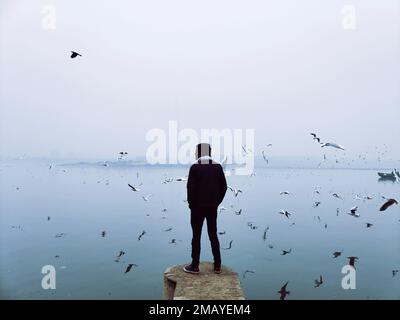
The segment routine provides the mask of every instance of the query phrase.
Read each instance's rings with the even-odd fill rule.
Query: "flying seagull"
[[[165,178],[163,182],[162,183],[164,184],[172,182],[174,179],[172,178]]]
[[[243,274],[243,279],[244,279],[247,273],[253,273],[254,275],[255,271],[250,270],[246,270]]]
[[[292,251],[292,249],[289,249],[289,251],[285,250],[282,250],[281,256],[282,255],[286,255],[291,253]]]
[[[399,271],[400,270],[392,270],[392,276],[395,277]]]
[[[349,265],[355,268],[355,261],[358,260],[358,257],[355,257],[351,256],[347,258],[349,259]]]
[[[282,210],[278,213],[281,214],[287,217],[288,219],[291,214],[290,212],[289,214],[289,212],[285,210]]]
[[[218,211],[220,213],[225,210],[227,209],[223,206],[221,206]]]
[[[280,300],[284,300],[286,296],[290,294],[290,293],[291,292],[286,290],[288,283],[287,281],[278,292],[280,295]]]
[[[121,250],[122,251],[119,251],[118,255],[117,253],[117,258],[120,258],[123,254],[124,256],[125,252]]]
[[[132,186],[132,185],[128,183],[128,186],[133,190],[131,191],[137,192],[141,190],[136,186]]]
[[[318,137],[317,136],[315,133],[311,133],[309,134],[313,136],[313,140],[317,140],[319,144],[320,142],[320,138]]]
[[[164,230],[164,231],[168,232],[172,230],[172,227],[169,228]]]
[[[265,160],[268,165],[269,161],[264,150],[263,149],[262,154],[264,160],[264,162]]]
[[[82,56],[82,55],[74,51],[71,51],[71,55],[70,58],[76,58],[78,56]]]
[[[142,237],[146,234],[146,232],[144,229],[140,235],[139,234],[138,240],[140,241]]]
[[[228,186],[229,190],[231,190],[234,194],[235,197],[237,197],[239,193],[242,193],[242,190],[234,188],[230,186]]]
[[[249,152],[250,153],[253,151],[249,148],[247,148],[247,147],[242,145],[242,149],[246,156]]]
[[[132,268],[133,266],[138,267],[138,265],[134,264],[128,264],[128,265],[125,272],[124,271],[125,274],[129,272]]]
[[[106,235],[106,231],[105,230],[101,232],[101,236],[104,238]]]
[[[172,241],[168,242],[171,244],[175,244],[176,246],[177,242],[177,241],[181,241],[183,240],[178,240],[174,238],[170,240]]]
[[[336,258],[338,258],[340,255],[341,257],[342,251],[336,251],[333,253],[333,257]]]
[[[315,283],[314,287],[316,288],[322,285],[323,283],[322,275],[321,274],[319,279],[315,279],[314,281]]]
[[[318,201],[316,201],[313,206],[316,208],[322,203]]]
[[[333,193],[332,196],[336,198],[341,199],[341,198],[337,193]]]
[[[229,246],[226,248],[221,248],[225,250],[230,250],[232,247],[233,240],[232,239],[229,243]]]
[[[372,223],[368,223],[367,221],[366,226],[368,228],[369,228],[373,226],[373,224]]]
[[[269,229],[269,225],[264,231],[262,239],[265,241],[267,236],[267,233]]]
[[[356,205],[354,208],[353,206],[350,210],[350,213],[347,213],[350,215],[357,218],[361,216],[357,213],[358,208]]]
[[[341,145],[334,143],[323,143],[322,142],[321,147],[332,147],[338,149],[345,150]]]
[[[118,160],[122,160],[124,157],[125,156],[129,154],[126,152],[121,151],[120,153],[119,151],[119,155]]]
[[[291,194],[287,191],[282,191],[281,190],[280,195],[289,195]]]
[[[394,204],[398,205],[398,201],[395,199],[389,199],[381,206],[380,211],[384,211]]]
[[[175,181],[184,182],[182,181],[187,181],[187,178],[183,177],[179,177],[175,179]]]
[[[57,238],[59,238],[68,235],[65,233],[59,233],[54,236]]]
[[[146,196],[142,196],[142,199],[145,201],[149,201],[149,200],[152,195],[153,194],[149,194]]]

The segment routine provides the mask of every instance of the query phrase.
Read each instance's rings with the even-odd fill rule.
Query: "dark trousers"
[[[209,239],[211,243],[212,252],[214,257],[214,262],[218,267],[221,263],[220,246],[217,234],[217,208],[198,208],[194,209],[191,209],[191,223],[193,235],[192,240],[192,266],[198,267],[200,259],[201,241],[201,236],[204,219],[206,219],[207,223],[207,227]]]

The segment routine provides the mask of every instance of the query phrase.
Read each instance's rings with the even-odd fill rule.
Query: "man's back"
[[[187,184],[188,194],[188,202],[190,208],[195,208],[208,207],[217,208],[224,198],[227,188],[225,176],[221,165],[215,162],[209,163],[208,161],[204,163],[199,161],[192,165],[189,172],[189,176]]]

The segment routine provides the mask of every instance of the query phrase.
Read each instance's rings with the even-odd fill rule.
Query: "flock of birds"
[[[398,205],[398,201],[393,198],[387,198],[382,195],[384,202],[379,209],[380,212],[386,211],[389,208],[394,205]],[[345,149],[340,145],[332,142],[322,143],[320,138],[316,134],[312,133],[313,139],[318,141],[321,147],[330,147],[342,150]],[[280,299],[284,300],[291,292],[287,290],[288,282],[286,282],[278,292],[280,295]],[[236,198],[241,194],[243,194],[243,190],[232,186],[228,185],[228,190],[232,192],[233,197]],[[359,219],[358,206],[353,206],[346,214]],[[175,178],[168,178],[164,179],[163,184],[169,183],[175,181],[187,181],[187,177],[179,177]],[[321,274],[318,278],[314,280],[314,287],[318,288],[323,285],[324,281]],[[355,255],[347,257],[349,265],[355,268],[355,264],[358,259]],[[294,214],[286,210],[282,210],[277,213],[288,219]],[[373,197],[369,195],[364,196],[356,195],[355,199],[364,201],[373,199]],[[135,192],[139,192],[141,184],[137,186],[128,183],[128,187]],[[284,256],[292,253],[292,248],[287,249],[282,249],[280,255]],[[337,258],[341,256],[344,250],[333,252],[333,258]],[[245,270],[242,276],[244,280],[247,274],[254,274],[255,270]],[[232,249],[233,240],[230,240],[228,247],[222,247],[222,250],[228,250]],[[282,196],[289,196],[293,194],[286,190],[279,193]],[[266,240],[269,227],[264,229],[262,239]],[[248,221],[248,227],[253,230],[259,227]],[[221,205],[218,210],[219,214],[229,209]],[[337,193],[332,193],[332,197],[339,199],[343,199],[342,196]],[[267,154],[265,150],[262,150],[262,155],[265,161],[268,162]],[[241,215],[244,210],[240,209],[238,210],[233,210],[234,214]],[[253,151],[243,146],[243,151],[245,154]],[[316,201],[313,208],[317,208],[321,203],[321,201]],[[374,225],[366,221],[366,227],[370,228]],[[393,277],[396,276],[399,270],[392,270]],[[320,195],[320,187],[317,187],[314,192]],[[218,235],[224,235],[227,231],[219,231]],[[147,201],[150,195],[143,197],[143,200]],[[139,240],[146,233],[144,232],[139,236]],[[170,228],[164,231],[171,231],[173,228]],[[295,226],[294,222],[289,226]],[[273,245],[267,245],[272,249]],[[339,213],[339,209],[337,209],[337,216]],[[272,143],[266,146],[271,147]],[[325,228],[327,228],[327,224],[325,223]],[[171,241],[174,242],[176,238]],[[320,220],[319,216],[316,217]]]
[[[124,274],[128,273],[139,266],[136,264],[122,260],[126,252],[123,249],[116,253],[115,262],[125,264],[124,270]],[[380,212],[384,212],[394,205],[398,205],[398,201],[393,198],[382,197],[383,202],[379,209]],[[187,181],[187,177],[165,177],[161,184],[166,184],[174,182],[183,182]],[[321,144],[321,147],[331,147],[339,149],[344,148],[335,143],[321,143],[318,135],[312,134],[313,138]],[[139,183],[135,184],[127,183],[127,187],[134,193],[140,193],[142,190],[143,183]],[[242,189],[229,185],[228,188],[234,198],[237,198],[244,193]],[[289,283],[288,280],[278,292],[282,300],[286,298],[290,293],[287,288]],[[291,220],[295,213],[282,209],[277,213],[285,219]],[[358,206],[352,206],[347,213],[347,214],[355,218],[359,218]],[[355,267],[356,262],[359,258],[356,256],[347,256],[349,266]],[[319,288],[324,284],[324,280],[321,274],[314,282],[314,287]],[[365,201],[374,199],[369,195],[356,195],[355,199]],[[281,249],[281,256],[291,255],[293,248]],[[279,195],[283,197],[288,197],[293,195],[289,190],[279,191]],[[248,274],[254,274],[255,270],[245,270],[241,276],[244,280]],[[128,153],[121,151],[118,155],[118,160],[124,160]],[[154,194],[148,194],[141,197],[145,202],[150,201]],[[269,226],[263,230],[262,239],[265,241],[270,228]],[[233,245],[233,240],[230,240],[228,246],[223,246],[221,250],[231,250]],[[343,250],[333,252],[333,259],[342,256]],[[252,231],[259,228],[252,222],[248,222],[247,225]],[[137,240],[141,241],[146,234],[145,229],[138,235]],[[242,215],[243,209],[233,209],[234,215]],[[340,199],[344,198],[336,192],[331,194],[333,198]],[[168,243],[176,245],[180,240],[173,238]],[[219,213],[229,210],[227,207],[219,206]],[[321,201],[315,201],[313,206],[316,208],[321,205]],[[66,233],[59,233],[54,236],[60,238],[66,236]],[[374,227],[372,223],[366,221],[366,228]],[[319,195],[321,187],[316,187],[314,193]],[[392,276],[395,277],[400,270],[392,270]],[[106,229],[101,232],[101,237],[106,238]],[[243,146],[243,152],[251,152],[253,151]],[[12,226],[13,229],[23,230],[21,226]],[[218,235],[224,235],[227,231],[218,231]],[[163,231],[168,232],[172,230],[171,226]],[[263,157],[267,158],[265,150],[262,153]],[[275,248],[270,244],[267,246],[271,249]],[[167,208],[163,208],[161,212],[166,212]],[[47,221],[51,220],[51,216],[47,216]],[[336,215],[339,215],[339,209],[337,209]],[[137,179],[139,179],[139,173],[137,173]],[[294,222],[289,226],[295,226]],[[49,169],[53,168],[50,164]],[[320,222],[320,216],[317,216]],[[19,186],[16,190],[20,190]],[[327,223],[324,227],[327,228]]]
[[[332,142],[323,142],[319,136],[315,133],[310,133],[313,139],[318,143],[321,148],[332,148],[345,151],[345,149],[342,145]],[[134,263],[128,263],[125,261],[120,261],[125,254],[125,251],[121,250],[117,253],[114,261],[119,263],[122,262],[127,263],[123,273],[127,274],[134,268],[139,267]],[[381,213],[394,205],[399,205],[396,199],[383,197],[385,201],[380,208]],[[289,282],[286,282],[278,292],[282,301],[291,293],[287,288]],[[167,184],[175,181],[179,182],[183,182],[187,181],[187,177],[180,177],[174,178],[168,177],[163,180],[162,184]],[[240,189],[229,185],[228,188],[236,199],[243,191]],[[359,218],[358,206],[353,206],[347,214],[355,218]],[[142,183],[135,185],[128,183],[128,186],[132,192],[141,192]],[[277,213],[286,219],[291,219],[293,213],[283,209]],[[349,265],[355,268],[355,264],[358,259],[355,255],[347,257]],[[319,288],[324,282],[321,274],[314,282],[314,287]],[[129,155],[124,150],[118,153],[118,160],[123,160]],[[262,150],[261,155],[264,160],[268,165],[269,161],[267,150]],[[83,55],[75,51],[71,51],[70,59],[74,59]],[[143,202],[151,201],[152,194],[142,195]],[[292,253],[292,248],[287,249],[283,249],[281,253],[282,256],[288,255]],[[343,250],[333,252],[333,258],[339,258],[342,254]],[[243,154],[247,154],[254,151],[242,145]],[[242,276],[244,280],[245,276],[256,272],[253,270],[245,270]],[[232,250],[233,240],[230,240],[228,247],[222,247],[223,250]],[[147,234],[144,229],[138,236],[138,242]],[[253,230],[259,228],[250,221],[247,226]],[[262,239],[266,240],[269,227],[264,229]],[[281,191],[280,196],[288,196],[292,194],[288,191]],[[218,212],[221,213],[229,209],[220,205]],[[242,209],[234,210],[235,215],[242,215]],[[67,233],[60,233],[55,235],[56,238],[64,237]],[[359,199],[366,200],[372,200],[370,196],[359,197]],[[174,244],[182,240],[171,239],[169,243]],[[334,192],[332,196],[340,200],[341,196]],[[313,206],[317,208],[322,202],[316,201]],[[367,222],[365,227],[371,228],[374,224]],[[101,236],[106,238],[106,230],[102,230]],[[393,278],[400,270],[392,270]],[[21,226],[12,226],[12,228],[22,230]],[[224,235],[227,231],[219,231],[218,235]],[[172,227],[164,230],[166,232],[172,231]],[[272,147],[272,144],[267,144],[266,148]],[[221,163],[225,170],[226,163]],[[319,194],[318,187],[314,192]],[[109,166],[105,161],[104,166]],[[267,247],[274,248],[271,244]],[[163,212],[168,211],[164,207]],[[294,222],[289,226],[295,226]],[[327,159],[324,154],[324,161]],[[339,214],[339,210],[337,210],[337,215]],[[17,186],[17,190],[21,189]],[[49,169],[53,168],[50,165]],[[318,220],[321,220],[318,215]],[[327,223],[324,227],[327,228]],[[49,216],[47,220],[51,219]],[[256,174],[254,172],[252,176]]]

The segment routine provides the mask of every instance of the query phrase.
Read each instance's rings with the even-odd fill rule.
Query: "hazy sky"
[[[70,153],[94,157],[114,157],[121,149],[137,156],[144,154],[149,143],[145,141],[146,132],[153,128],[167,128],[168,120],[178,120],[180,128],[250,128],[255,129],[255,139],[258,150],[267,143],[273,143],[273,153],[277,155],[318,155],[322,151],[309,136],[309,131],[316,131],[324,139],[342,144],[355,154],[385,143],[392,149],[392,157],[400,157],[400,2],[395,0],[324,1],[318,0],[240,0],[125,0],[116,1],[80,0],[0,0],[0,155],[47,155],[53,152],[65,155]],[[346,31],[342,26],[342,7],[351,4],[356,10],[356,29]],[[43,28],[42,23],[46,13],[46,4],[55,8],[55,30]],[[74,59],[69,59],[70,50],[76,50],[84,56]]]

